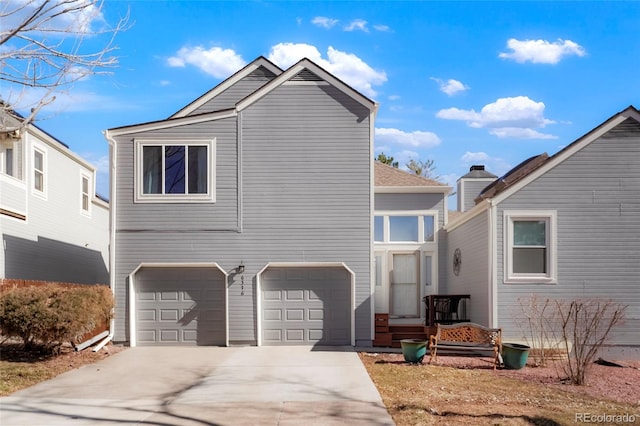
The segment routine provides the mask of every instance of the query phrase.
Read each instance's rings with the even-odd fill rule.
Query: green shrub
[[[75,343],[84,335],[90,332],[100,325],[107,324],[111,317],[113,306],[113,298],[110,289],[105,286],[65,286],[53,284],[52,285],[17,288],[0,295],[0,329],[5,337],[16,337],[21,338],[26,348],[40,345],[50,350],[54,349],[65,342]]]

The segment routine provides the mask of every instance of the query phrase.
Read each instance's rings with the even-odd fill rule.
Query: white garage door
[[[271,267],[263,272],[261,280],[262,290],[262,344],[267,345],[349,345],[351,341],[351,274],[342,267]]]
[[[171,267],[152,267],[140,269],[135,276],[136,304],[136,333],[138,345],[226,345],[225,302],[225,276],[219,269],[211,267]]]

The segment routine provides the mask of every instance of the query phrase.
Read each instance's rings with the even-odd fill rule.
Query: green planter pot
[[[421,363],[426,353],[427,341],[419,339],[402,339],[401,344],[403,355],[406,362],[415,363]]]
[[[515,343],[503,343],[502,346],[502,354],[504,365],[507,369],[512,369],[517,370],[522,368],[526,365],[530,348],[529,346]]]

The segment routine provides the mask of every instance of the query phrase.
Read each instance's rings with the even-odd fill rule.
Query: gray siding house
[[[65,144],[32,123],[24,125],[22,117],[16,113],[0,112],[0,237],[2,241],[0,252],[0,279],[34,280],[91,284],[107,284],[109,280],[109,203],[95,194],[96,168],[71,150]]]
[[[529,159],[481,191],[476,199],[476,205],[446,225],[448,260],[457,247],[461,252],[461,266],[455,274],[450,261],[442,284],[448,293],[471,293],[471,320],[493,327],[502,327],[507,339],[520,339],[523,333],[517,326],[518,299],[525,299],[535,295],[562,299],[591,298],[610,299],[628,306],[625,322],[614,331],[611,343],[623,350],[640,351],[640,212],[640,113],[635,107],[628,107],[551,157],[544,154]]]
[[[136,345],[222,345],[243,344],[266,345],[371,345],[373,306],[371,279],[373,174],[372,145],[376,104],[307,59],[283,71],[262,56],[166,120],[110,129],[104,133],[111,146],[112,186],[111,244],[113,257],[111,283],[116,299],[115,340]]]

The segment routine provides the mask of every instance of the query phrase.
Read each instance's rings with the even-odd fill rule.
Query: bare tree
[[[3,97],[0,101],[2,112],[25,109],[30,111],[19,124],[18,128],[32,121],[40,109],[55,100],[57,93],[65,92],[76,82],[91,75],[106,73],[118,64],[118,58],[114,55],[116,48],[114,41],[116,35],[127,28],[129,24],[128,14],[120,19],[114,26],[109,26],[105,20],[102,12],[103,0],[3,0],[0,4],[0,80],[3,84]],[[0,130],[7,132],[17,130],[16,126],[0,122]],[[98,37],[106,41],[98,43],[98,48],[88,46]]]
[[[612,329],[622,321],[625,315],[626,306],[609,301],[605,301],[594,299],[576,300],[568,302],[556,301],[557,309],[561,322],[562,337],[568,354],[568,359],[564,366],[564,370],[571,382],[578,385],[585,385],[585,375],[592,364],[598,352],[605,343]],[[573,351],[569,346],[572,342]]]
[[[435,180],[439,180],[439,176],[435,175],[435,169],[436,169],[433,158],[425,161],[411,159],[405,166],[411,171],[417,175]]]

